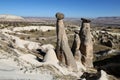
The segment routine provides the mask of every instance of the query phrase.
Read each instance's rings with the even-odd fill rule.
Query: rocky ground
[[[118,28],[116,32],[115,30],[117,29],[92,29],[92,33],[94,44],[94,65],[96,69],[103,70],[95,74],[87,73],[83,74],[84,68],[84,66],[78,63],[77,66],[80,70],[76,73],[69,71],[67,68],[60,64],[56,57],[54,50],[56,45],[56,33],[55,29],[57,29],[53,26],[27,26],[23,27],[9,27],[1,29],[0,30],[0,80],[6,80],[11,79],[15,80],[19,79],[32,80],[75,80],[79,79],[80,80],[80,76],[85,78],[85,76],[87,80],[97,80],[95,79],[104,80],[115,80],[119,79],[120,76],[117,70],[119,70],[119,65],[120,45],[120,35],[119,30]],[[66,30],[67,35],[69,39],[69,45],[72,45],[73,40],[74,30],[78,30],[81,28],[77,27],[67,27]],[[116,61],[113,59],[117,59]],[[113,66],[112,67],[112,68],[109,67]]]
[[[40,37],[34,36],[31,38],[26,37],[26,35],[31,37],[32,34],[33,36],[35,31],[43,32],[43,33],[47,31],[55,30],[55,27],[47,26],[40,26],[42,27],[34,26],[27,26],[29,27],[25,27],[5,28],[0,30],[0,65],[0,80],[11,79],[15,80],[19,79],[39,80],[73,80],[78,78],[82,73],[83,72],[78,72],[77,74],[68,70],[67,68],[61,65],[62,66],[60,66],[55,54],[54,49],[55,46],[51,45],[53,44],[47,44],[49,43],[44,44],[37,41],[40,41]],[[47,39],[47,34],[46,37],[45,37],[43,37],[43,41],[46,38],[46,40],[48,40],[50,39]],[[29,33],[22,33],[23,31],[27,32]],[[36,38],[38,38],[39,40],[36,41]],[[52,36],[54,36],[53,34]]]

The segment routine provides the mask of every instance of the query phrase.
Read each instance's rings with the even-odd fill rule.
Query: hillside
[[[2,14],[4,15],[0,15],[0,21],[20,21],[24,20],[24,18],[20,16],[12,15],[6,14]]]

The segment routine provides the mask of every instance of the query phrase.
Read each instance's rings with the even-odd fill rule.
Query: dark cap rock
[[[64,19],[64,14],[62,13],[58,13],[60,12],[56,13],[56,15],[55,15],[58,20]]]
[[[83,18],[81,18],[82,21],[86,23],[92,22],[91,21],[91,20]]]

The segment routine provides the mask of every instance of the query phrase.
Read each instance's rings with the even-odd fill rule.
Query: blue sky
[[[70,17],[94,17],[111,16],[120,16],[120,0],[0,0],[0,14],[12,14],[20,16],[32,16],[36,17],[34,16],[43,17],[54,17],[55,13],[57,12],[61,12],[65,14],[65,16]]]

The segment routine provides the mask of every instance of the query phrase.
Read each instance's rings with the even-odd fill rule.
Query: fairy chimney
[[[56,23],[56,31],[57,37],[56,52],[57,56],[60,62],[64,63],[65,64],[71,69],[74,71],[78,70],[77,69],[77,66],[72,53],[69,46],[68,41],[68,40],[65,30],[63,21],[64,17],[64,14],[60,13],[56,13],[57,22]]]
[[[81,18],[82,22],[81,28],[79,34],[81,42],[80,49],[82,56],[83,54],[82,58],[82,62],[86,68],[92,68],[93,66],[93,47],[92,36],[90,30],[90,23],[91,21],[87,19],[83,18]]]
[[[79,32],[75,31],[73,45],[72,43],[72,48],[71,49],[74,57],[76,61],[81,61],[81,53],[79,49],[80,48],[80,44],[81,40],[80,42]]]

